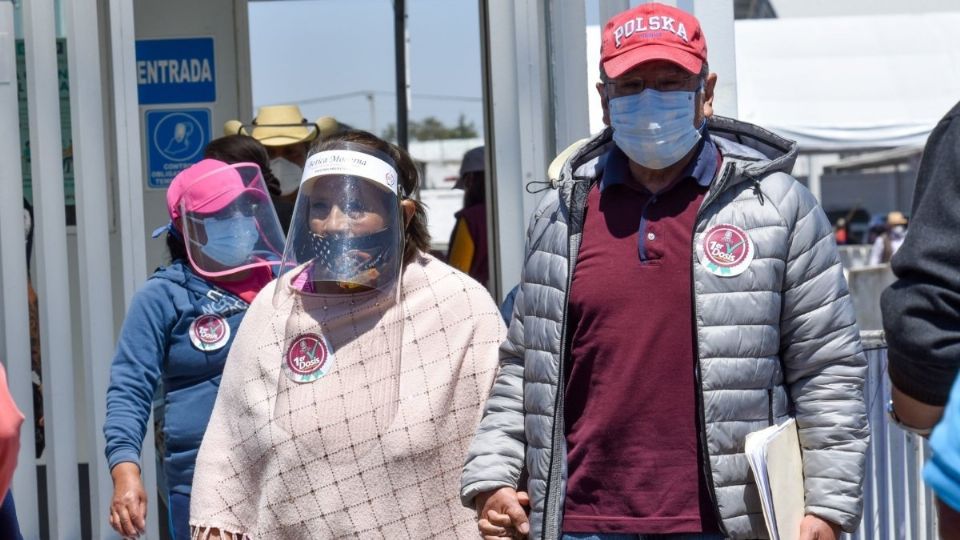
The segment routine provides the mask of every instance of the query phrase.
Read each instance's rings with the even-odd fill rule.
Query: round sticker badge
[[[231,332],[230,326],[222,316],[215,314],[205,314],[195,319],[191,324],[189,330],[189,335],[192,343],[197,349],[208,352],[218,350],[224,347],[230,338]]]
[[[283,369],[288,378],[297,383],[305,383],[314,381],[322,377],[332,369],[335,358],[327,340],[321,335],[309,333],[298,336],[292,341],[285,354]]]
[[[697,244],[698,257],[703,265],[714,274],[723,277],[731,277],[739,275],[745,271],[753,259],[755,254],[754,245],[747,233],[738,227],[728,224],[721,224],[710,228],[703,234],[701,242]]]

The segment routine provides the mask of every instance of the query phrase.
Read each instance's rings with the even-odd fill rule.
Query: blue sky
[[[299,102],[307,119],[330,115],[356,127],[371,129],[373,120],[378,134],[396,118],[392,0],[289,0],[249,3],[254,105]],[[416,121],[432,115],[453,125],[461,113],[474,123],[482,135],[483,125],[478,0],[407,0],[409,48],[408,64],[411,89],[410,118]],[[587,24],[597,24],[598,0],[586,0]],[[371,93],[376,113],[371,114],[371,103],[363,93]],[[338,99],[326,99],[343,94],[354,94]]]
[[[299,1],[251,2],[249,11],[254,105],[299,101],[308,120],[329,114],[356,127],[371,129],[371,109],[369,100],[362,95],[320,101],[325,97],[358,92],[374,92],[376,132],[381,133],[388,123],[396,122],[392,4],[390,0],[303,0]],[[408,62],[411,91],[410,118],[417,120],[434,115],[450,125],[463,113],[482,133],[482,119],[479,24],[476,0],[408,0]]]

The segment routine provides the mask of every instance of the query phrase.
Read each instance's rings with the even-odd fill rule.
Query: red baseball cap
[[[260,198],[267,198],[267,194],[260,189],[264,182],[255,180],[261,175],[258,165],[251,163],[228,164],[214,159],[204,159],[177,174],[167,190],[166,197],[168,212],[173,222],[181,216],[181,205],[188,212],[195,212],[201,214],[213,214],[221,210],[245,193],[250,193]]]
[[[704,35],[697,19],[685,11],[659,3],[645,3],[615,16],[606,23],[602,34],[601,63],[607,76],[615,79],[646,61],[663,60],[675,63],[691,73],[698,73],[707,59],[707,49]]]

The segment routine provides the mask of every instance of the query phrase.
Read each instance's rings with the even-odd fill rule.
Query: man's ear
[[[706,79],[704,87],[704,100],[702,110],[704,117],[709,118],[713,116],[714,112],[713,106],[714,92],[717,81],[717,73],[709,73]]]
[[[416,211],[416,204],[413,200],[409,199],[404,199],[401,203],[401,207],[403,211],[404,217],[404,228],[406,228],[410,223]]]
[[[605,84],[601,82],[596,83],[596,88],[601,100],[601,104],[603,113],[602,120],[605,126],[610,126],[609,112],[608,108],[608,104],[609,100],[607,94]]]

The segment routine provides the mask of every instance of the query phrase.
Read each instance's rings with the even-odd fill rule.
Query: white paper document
[[[795,540],[799,538],[799,531],[804,512],[804,494],[801,452],[795,419],[791,419],[781,424],[748,434],[745,443],[745,451],[756,481],[767,527],[772,540]]]

